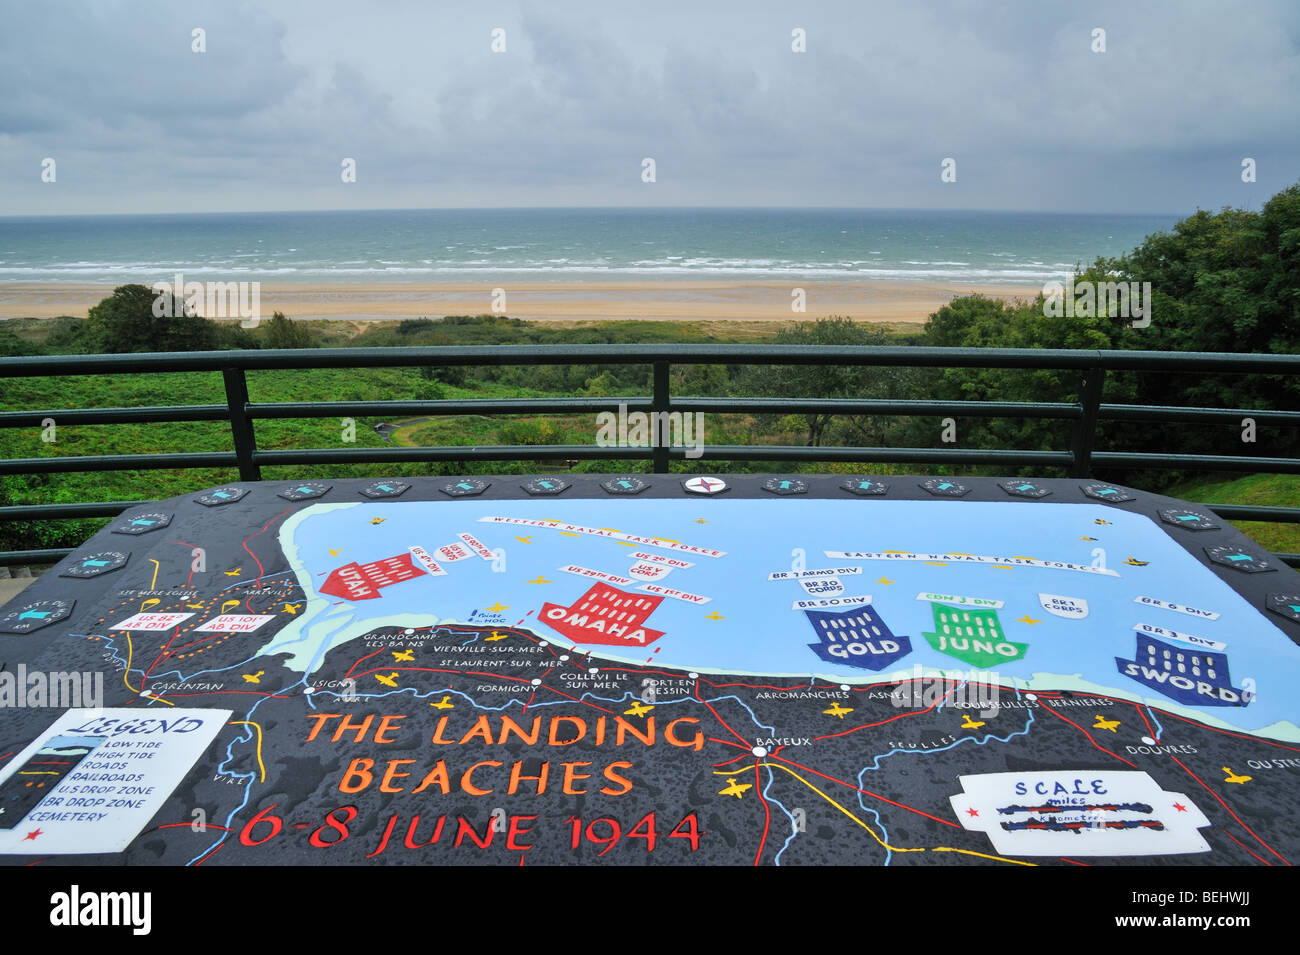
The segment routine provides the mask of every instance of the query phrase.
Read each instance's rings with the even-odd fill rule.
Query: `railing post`
[[[670,472],[669,451],[665,438],[670,434],[668,426],[670,367],[667,361],[655,361],[653,365],[653,381],[651,429],[652,441],[652,459],[654,473],[666,474]]]
[[[1095,443],[1105,371],[1104,367],[1094,366],[1085,370],[1080,385],[1079,403],[1082,413],[1076,424],[1071,450],[1074,458],[1070,472],[1072,478],[1088,478],[1091,474],[1091,456]]]
[[[253,454],[256,448],[252,421],[246,410],[249,398],[244,370],[240,367],[227,367],[222,370],[234,447],[240,473],[240,479],[244,481],[261,481],[260,468],[253,460]]]

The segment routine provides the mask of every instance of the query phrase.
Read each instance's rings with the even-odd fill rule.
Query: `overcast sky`
[[[110,0],[90,2],[8,4],[0,22],[0,214],[507,206],[694,205],[831,206],[1174,213],[1231,205],[1254,208],[1300,176],[1300,2],[916,2],[568,2],[272,0],[263,3]],[[341,182],[342,159],[356,159],[356,183]],[[1244,157],[1257,163],[1257,183],[1241,182]],[[956,182],[941,182],[941,161],[956,160]],[[505,29],[505,52],[491,51],[493,28]],[[40,181],[45,158],[55,159],[55,183]],[[205,30],[206,53],[192,52],[194,28]],[[794,29],[806,30],[806,52],[792,52]],[[645,157],[655,159],[655,183],[641,181]],[[1093,52],[1095,27],[1105,29],[1105,52]]]

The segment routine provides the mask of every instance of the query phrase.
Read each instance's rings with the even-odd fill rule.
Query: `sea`
[[[0,282],[150,284],[183,272],[187,279],[334,283],[431,282],[479,282],[492,275],[537,282],[756,281],[913,281],[1040,286],[1098,258],[1119,256],[1178,221],[1176,216],[911,210],[670,208],[582,209],[530,208],[0,217]]]
[[[1008,640],[1019,641],[1024,657],[996,663],[997,675],[1025,689],[1067,689],[1144,702],[1206,722],[1299,742],[1294,689],[1287,684],[1300,653],[1247,601],[1143,517],[1100,504],[1034,504],[1035,520],[1023,521],[1023,503],[969,502],[960,523],[926,519],[934,505],[921,501],[868,501],[861,518],[845,519],[855,501],[772,499],[625,499],[614,529],[608,502],[594,499],[320,504],[296,512],[279,527],[278,538],[308,605],[257,654],[282,657],[283,664],[309,680],[329,652],[381,627],[426,627],[438,622],[523,627],[564,648],[574,643],[549,625],[544,605],[575,606],[600,575],[625,575],[624,593],[646,592],[630,570],[641,558],[637,548],[609,535],[632,535],[641,549],[683,560],[660,584],[674,590],[643,622],[663,639],[612,646],[588,640],[584,649],[600,658],[700,672],[803,677],[816,674],[833,683],[884,683],[920,664],[926,671],[971,669],[932,644],[925,633],[937,630],[933,598],[992,601]],[[801,554],[808,570],[836,569],[845,602],[871,605],[907,652],[883,668],[831,662],[814,651],[820,637],[799,605],[811,595],[789,572]],[[1187,707],[1126,675],[1145,625],[1226,649],[1220,682],[1251,691],[1250,704]],[[317,589],[338,567],[409,554],[417,544],[430,554],[461,540],[468,533],[494,554],[490,561],[471,554],[441,564],[441,572],[387,586],[374,598],[345,601]],[[904,553],[1034,557],[1036,566],[993,566],[999,561],[884,559]],[[153,674],[200,681],[209,671],[199,667]],[[1125,565],[1120,555],[1139,553],[1143,566]],[[1069,614],[1050,610],[1055,599],[1077,609]]]

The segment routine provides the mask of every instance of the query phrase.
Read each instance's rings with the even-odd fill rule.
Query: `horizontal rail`
[[[72,553],[74,549],[70,548],[56,548],[25,551],[0,551],[0,566],[7,566],[55,563]]]
[[[944,348],[913,346],[688,345],[547,345],[255,350],[104,355],[25,356],[0,359],[0,378],[220,372],[226,403],[0,412],[0,428],[44,427],[48,418],[60,425],[106,425],[169,422],[226,422],[231,429],[229,451],[40,457],[0,461],[0,475],[205,468],[233,471],[243,480],[259,480],[263,466],[422,462],[590,460],[647,461],[655,472],[667,472],[671,460],[810,463],[845,462],[1060,468],[1076,479],[1091,476],[1098,468],[1300,473],[1300,458],[1100,451],[1094,447],[1101,421],[1239,424],[1243,418],[1274,426],[1300,426],[1300,411],[1235,409],[1101,403],[1105,375],[1111,371],[1300,375],[1300,356],[1100,350]],[[257,449],[256,420],[356,417],[384,419],[494,415],[597,414],[621,408],[629,412],[802,415],[883,415],[1043,419],[1070,422],[1069,450],[1010,450],[711,444],[700,447],[604,447],[597,444]],[[246,373],[272,369],[393,368],[586,364],[648,367],[653,387],[651,396],[258,403],[250,400]],[[707,364],[947,368],[1048,369],[1078,372],[1077,385],[1063,381],[1062,390],[1075,401],[1022,402],[782,397],[764,398],[674,397],[670,391],[670,366]],[[144,501],[0,507],[0,520],[55,520],[112,516]],[[1226,519],[1300,523],[1300,508],[1206,505]],[[45,550],[19,553],[61,555],[67,551]]]
[[[0,507],[0,520],[78,519],[116,516],[129,508],[156,503],[150,499],[137,501],[117,501],[94,503],[70,503],[31,505],[16,505]]]
[[[0,377],[52,376],[224,370],[291,369],[506,365],[645,364],[736,364],[795,365],[835,363],[857,365],[930,367],[968,367],[1230,372],[1248,374],[1292,374],[1300,372],[1300,355],[1228,354],[1223,353],[1069,349],[954,348],[919,346],[864,346],[692,345],[617,345],[448,346],[254,350],[96,355],[22,356],[0,360]]]
[[[1195,506],[1203,507],[1228,520],[1258,521],[1280,523],[1300,523],[1300,507],[1280,507],[1203,503]]]
[[[602,447],[594,445],[490,445],[486,446],[451,446],[404,448],[309,449],[253,452],[253,461],[258,465],[381,463],[425,461],[584,460],[614,459],[649,460],[654,449],[647,447]]]
[[[245,408],[249,417],[263,419],[313,418],[345,416],[386,417],[412,415],[442,416],[512,414],[555,414],[609,411],[617,409],[621,402],[630,411],[649,411],[652,406],[651,399],[644,397],[612,398],[471,399],[455,400],[352,402],[249,403]]]
[[[235,468],[238,463],[236,454],[232,452],[193,452],[154,454],[87,456],[61,456],[0,460],[0,474],[33,474],[72,471],[82,472],[206,468]]]
[[[1252,418],[1256,423],[1277,424],[1300,424],[1300,412],[1266,409],[1239,409],[1183,408],[1170,406],[1127,405],[1102,403],[1099,407],[1100,416],[1105,419],[1118,421],[1133,420],[1193,422],[1211,422],[1238,425],[1243,418]]]
[[[181,406],[146,406],[129,408],[75,409],[59,409],[36,411],[0,412],[0,427],[43,427],[47,418],[59,425],[102,425],[106,424],[180,422],[226,420],[228,416],[227,405],[185,405]]]
[[[669,406],[671,411],[722,413],[902,415],[913,416],[1006,417],[1077,419],[1083,415],[1080,405],[1063,403],[971,401],[933,401],[910,399],[825,399],[805,398],[758,399],[708,398],[685,397],[671,399]]]
[[[1205,455],[1174,453],[1166,454],[1150,454],[1134,452],[1093,452],[1092,457],[1093,464],[1099,467],[1181,469],[1212,471],[1250,471],[1262,473],[1300,473],[1300,459],[1220,455]]]

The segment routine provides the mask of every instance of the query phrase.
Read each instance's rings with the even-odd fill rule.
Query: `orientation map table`
[[[399,864],[868,864],[873,865],[1280,864],[1300,858],[1295,812],[1300,800],[1300,576],[1210,512],[1170,498],[1094,481],[852,476],[546,475],[235,484],[128,510],[0,611],[0,862],[124,865]]]

